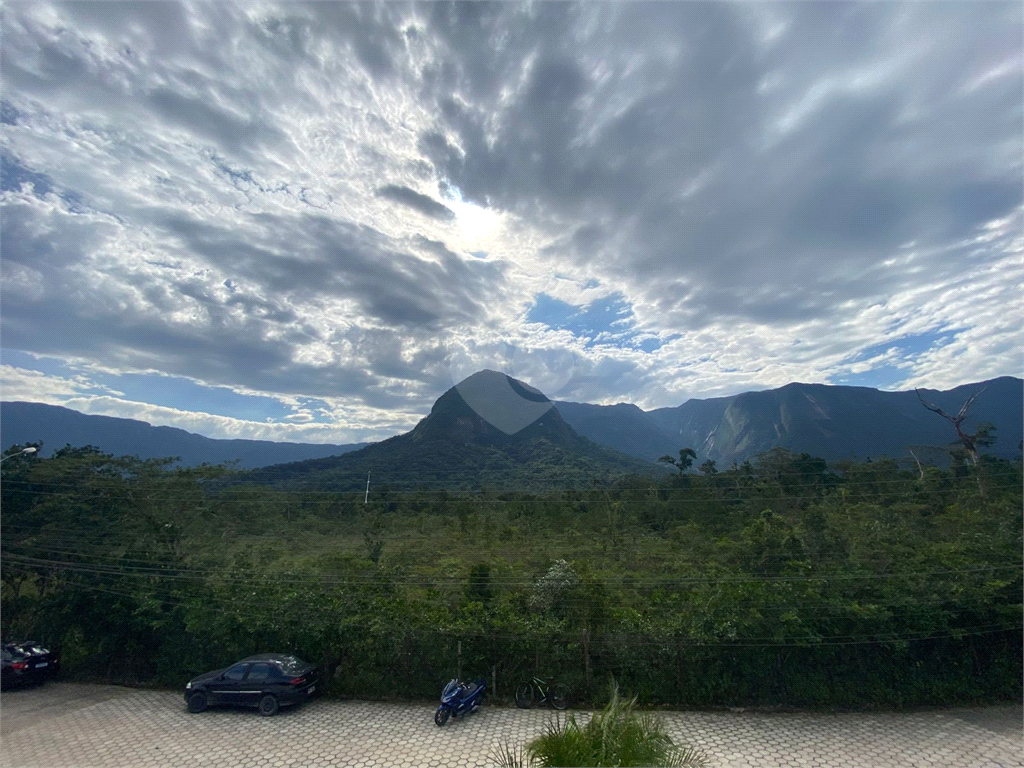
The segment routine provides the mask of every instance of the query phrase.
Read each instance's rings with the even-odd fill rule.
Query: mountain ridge
[[[0,401],[0,437],[3,450],[14,444],[43,442],[42,456],[47,456],[67,445],[78,447],[92,445],[107,453],[115,455],[133,455],[144,459],[174,457],[181,457],[181,465],[219,464],[237,461],[240,469],[248,469],[291,461],[315,458],[343,453],[363,447],[366,443],[344,444],[323,444],[211,438],[174,427],[153,425],[137,419],[86,414],[61,406],[21,401]]]
[[[604,448],[651,463],[686,446],[695,449],[700,463],[711,458],[722,466],[752,458],[762,451],[780,447],[830,460],[887,456],[909,459],[909,449],[942,450],[956,441],[951,424],[923,406],[914,391],[887,392],[868,387],[792,382],[780,388],[707,399],[689,399],[678,406],[645,411],[630,403],[607,405],[551,401],[543,393],[500,372],[480,371],[444,393],[411,431],[374,444],[394,448],[393,440],[407,436],[422,447],[443,436],[449,444],[450,459],[466,466],[492,468],[509,460],[533,460],[521,441],[538,440],[565,453]],[[88,415],[60,406],[21,402],[1,402],[0,407],[0,439],[5,447],[43,440],[45,456],[55,448],[91,444],[109,453],[147,458],[182,456],[182,465],[238,461],[241,470],[327,459],[364,449],[368,444],[319,444],[209,438],[172,427],[156,426],[132,419]],[[945,390],[921,389],[922,397],[954,415],[972,393],[984,390],[971,407],[965,425],[969,432],[985,421],[996,424],[996,443],[987,451],[1007,459],[1021,455],[1018,446],[1024,431],[1024,380],[1007,376]],[[518,431],[501,407],[491,407],[487,398],[500,391],[499,402],[526,404],[523,419],[540,414]],[[436,410],[455,419],[455,428],[445,427],[443,435],[432,435],[439,423],[429,417]],[[473,449],[482,450],[491,458],[469,456]],[[544,456],[558,461],[546,446]],[[482,417],[481,410],[492,418],[499,426]],[[465,401],[477,398],[476,409]]]
[[[616,409],[620,406],[587,406],[581,410],[580,404],[555,404],[560,408],[566,405],[567,421],[585,436],[625,452],[652,460],[662,453],[674,453],[685,446],[695,449],[699,462],[710,459],[723,464],[750,459],[760,453],[779,447],[831,460],[877,457],[909,458],[908,447],[942,448],[956,441],[955,431],[945,419],[925,408],[914,391],[887,392],[868,387],[793,382],[776,389],[745,392],[730,396],[705,400],[689,399],[679,406],[633,413],[631,429],[646,429],[658,439],[648,445],[631,444],[610,431],[602,431],[600,409]],[[972,431],[985,421],[997,425],[996,442],[989,452],[1007,459],[1019,455],[1018,444],[1024,435],[1024,380],[1007,376],[944,390],[920,389],[923,397],[955,415],[972,393],[982,392],[969,411],[964,427]]]

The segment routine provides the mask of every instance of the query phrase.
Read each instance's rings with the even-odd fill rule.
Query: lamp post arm
[[[28,455],[36,453],[38,449],[34,446],[29,446],[15,453],[0,458],[0,463],[12,458],[23,455]]]

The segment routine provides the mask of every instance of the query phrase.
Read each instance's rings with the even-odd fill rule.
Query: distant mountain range
[[[48,456],[67,445],[78,447],[91,445],[113,455],[130,455],[144,458],[180,457],[182,465],[218,464],[236,461],[239,469],[248,469],[286,462],[336,455],[361,448],[366,443],[343,445],[313,444],[237,439],[212,439],[172,427],[156,426],[137,420],[85,414],[64,407],[28,402],[0,402],[0,444],[5,449],[15,444],[43,442],[41,455]]]
[[[688,446],[697,452],[696,465],[710,458],[723,468],[777,447],[830,460],[890,457],[909,459],[911,449],[923,460],[938,457],[956,438],[948,421],[924,407],[915,392],[885,392],[869,388],[794,383],[777,389],[706,400],[690,400],[677,407],[644,411],[630,403],[607,406],[551,401],[539,391],[503,374],[483,370],[446,392],[413,431],[374,444],[330,445],[211,439],[169,427],[155,427],[140,421],[82,414],[62,407],[20,402],[0,402],[0,441],[3,447],[42,440],[44,456],[65,445],[93,445],[109,453],[147,458],[177,456],[185,466],[236,461],[240,469],[255,469],[253,480],[295,486],[351,489],[365,484],[367,471],[380,483],[442,487],[519,486],[530,488],[573,485],[577,480],[611,473],[660,471],[657,458]],[[970,432],[986,421],[996,426],[996,443],[986,451],[1005,458],[1018,457],[1024,432],[1024,380],[1004,377],[944,391],[921,390],[922,397],[954,415],[972,394],[979,392],[963,425]]]
[[[644,411],[632,405],[603,406],[572,403],[556,403],[565,420],[583,436],[628,454],[651,460],[689,446],[697,452],[697,463],[711,458],[721,467],[746,460],[777,446],[830,460],[877,457],[909,458],[910,448],[920,455],[947,447],[957,439],[952,425],[939,415],[926,409],[915,392],[887,392],[869,388],[793,383],[777,389],[706,400],[690,400],[677,407]],[[1004,377],[942,391],[921,389],[921,397],[955,416],[973,393],[981,393],[971,406],[963,426],[969,433],[987,421],[997,427],[995,444],[986,452],[1006,458],[1020,456],[1019,444],[1024,434],[1024,380],[1012,377]]]

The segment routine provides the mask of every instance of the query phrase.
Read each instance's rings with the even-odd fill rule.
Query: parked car
[[[46,648],[36,641],[3,642],[0,648],[0,686],[6,688],[35,683],[40,683],[55,676],[60,670],[60,658],[59,654]]]
[[[292,655],[280,654],[261,654],[248,657],[229,667],[199,675],[186,685],[184,695],[188,710],[193,713],[199,713],[214,705],[255,707],[263,716],[273,716],[280,707],[303,703],[315,693],[319,677],[316,667],[303,661]]]

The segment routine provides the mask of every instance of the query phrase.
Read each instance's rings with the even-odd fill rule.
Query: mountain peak
[[[471,375],[444,393],[435,403],[430,413],[412,432],[416,440],[448,439],[462,442],[499,443],[535,437],[545,437],[559,444],[575,443],[579,438],[554,408],[552,401],[537,389],[504,373],[485,369]]]
[[[455,385],[453,389],[463,395],[464,399],[468,395],[472,396],[477,393],[484,394],[491,398],[498,397],[506,397],[509,389],[518,397],[530,402],[551,404],[551,402],[541,391],[524,382],[514,378],[505,373],[488,369],[484,369],[471,375]]]

